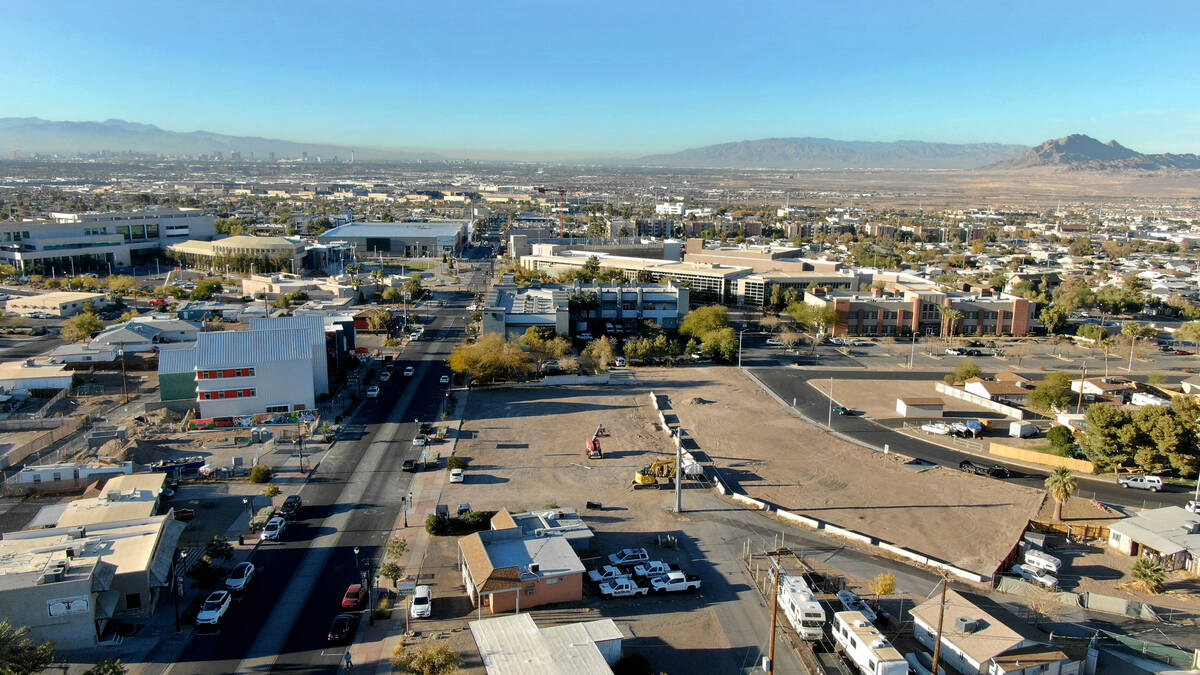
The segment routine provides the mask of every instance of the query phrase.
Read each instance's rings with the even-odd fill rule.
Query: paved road
[[[444,360],[463,335],[470,299],[464,294],[441,294],[446,306],[422,309],[421,314],[435,316],[422,339],[409,344],[396,367],[400,373],[407,364],[416,367],[413,377],[398,376],[383,384],[380,398],[366,402],[347,423],[347,431],[300,492],[305,505],[297,521],[289,525],[282,542],[261,544],[251,560],[263,570],[259,579],[234,606],[218,630],[198,630],[171,672],[190,673],[223,673],[265,671],[335,672],[341,664],[342,648],[326,648],[326,634],[334,616],[340,612],[340,599],[347,585],[359,581],[354,548],[359,547],[359,561],[379,559],[381,547],[399,515],[401,498],[407,495],[412,474],[400,471],[402,460],[420,455],[409,441],[417,431],[413,419],[432,420],[438,413],[445,388],[438,379],[449,372]],[[484,283],[482,272],[470,280],[475,286]],[[410,520],[424,518],[424,514],[409,514]]]
[[[808,384],[808,380],[827,380],[833,376],[835,399],[838,391],[837,382],[881,378],[881,373],[875,370],[850,370],[806,368],[802,370],[774,365],[778,358],[756,344],[747,348],[743,356],[743,364],[778,396],[786,402],[795,401],[800,412],[823,426],[828,417],[829,398]],[[834,430],[877,448],[887,445],[893,450],[944,466],[956,468],[961,461],[970,455],[908,436],[861,416],[834,416],[831,423]],[[1124,489],[1109,481],[1081,476],[1080,495],[1095,498],[1107,503],[1138,507],[1182,505],[1191,497],[1191,491],[1178,488],[1171,492],[1154,493]],[[1009,482],[1042,489],[1046,472],[1008,464],[1013,475]],[[939,381],[943,374],[936,371],[907,370],[903,371],[889,371],[885,376],[891,379]]]

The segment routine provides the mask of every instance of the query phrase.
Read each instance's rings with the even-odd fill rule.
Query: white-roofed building
[[[1185,569],[1200,574],[1200,514],[1192,513],[1181,507],[1171,506],[1142,511],[1138,515],[1118,521],[1110,526],[1109,546],[1131,556],[1153,557],[1161,561],[1166,570]]]
[[[469,626],[479,651],[482,662],[488,675],[515,675],[527,673],[597,675],[612,673],[611,666],[620,659],[623,635],[611,618],[539,628],[527,612],[469,622]]]
[[[229,417],[267,412],[284,412],[315,408],[317,377],[311,331],[305,328],[288,328],[279,330],[218,331],[199,334],[195,347],[196,396],[201,418]],[[320,365],[326,364],[323,348],[320,354]]]

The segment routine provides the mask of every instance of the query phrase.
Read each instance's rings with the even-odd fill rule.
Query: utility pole
[[[936,673],[938,672],[940,657],[941,643],[943,628],[943,624],[948,578],[943,577],[943,581],[941,593],[941,599],[939,609],[938,621],[936,638],[933,656],[931,672]]]
[[[673,433],[674,439],[677,449],[676,456],[675,479],[675,513],[682,513],[681,492],[681,475],[683,471],[682,464],[682,448],[677,428]]]
[[[778,603],[778,593],[782,571],[776,566],[774,576],[773,604],[771,626],[771,633],[768,658],[769,662],[768,675],[774,675],[776,634]],[[778,558],[776,562],[778,565]]]
[[[1086,373],[1087,369],[1085,364],[1082,368],[1080,381],[1080,385],[1077,402],[1076,414],[1080,414],[1083,398],[1084,385],[1086,380]]]
[[[125,364],[125,352],[122,346],[120,350],[121,362],[123,398],[125,404],[129,404],[129,397],[127,387],[127,382]]]
[[[827,429],[832,430],[831,424],[832,418],[833,396],[834,379],[831,375],[828,396],[829,399],[828,404]]]

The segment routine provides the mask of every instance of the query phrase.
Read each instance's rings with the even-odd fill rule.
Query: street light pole
[[[912,334],[912,338],[910,352],[910,358],[909,367],[910,369],[914,368],[915,358],[915,346],[917,334],[915,329]]]
[[[175,631],[179,632],[181,629],[179,611],[179,598],[183,592],[182,578],[180,578],[179,573],[182,566],[182,562],[186,559],[187,551],[178,551],[179,559],[173,563],[172,576],[172,593],[174,597],[175,625]]]

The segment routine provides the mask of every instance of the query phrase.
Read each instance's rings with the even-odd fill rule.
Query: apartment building
[[[877,275],[875,280],[884,281],[885,288],[873,287],[869,293],[836,292],[822,288],[805,292],[804,301],[811,305],[833,307],[838,317],[833,333],[838,335],[894,336],[925,335],[941,335],[945,326],[947,334],[952,330],[955,335],[1009,334],[1015,336],[1027,335],[1034,319],[1036,306],[1027,299],[992,292],[990,288],[978,293],[948,292],[923,279],[901,275]],[[961,313],[952,326],[947,324],[948,319],[938,307],[945,307]]]
[[[189,239],[211,239],[215,234],[215,217],[197,209],[180,209],[93,213],[51,213],[49,219],[0,223],[0,263],[14,265],[25,274],[76,273],[91,270],[108,272],[110,267],[127,267],[171,244]]]

